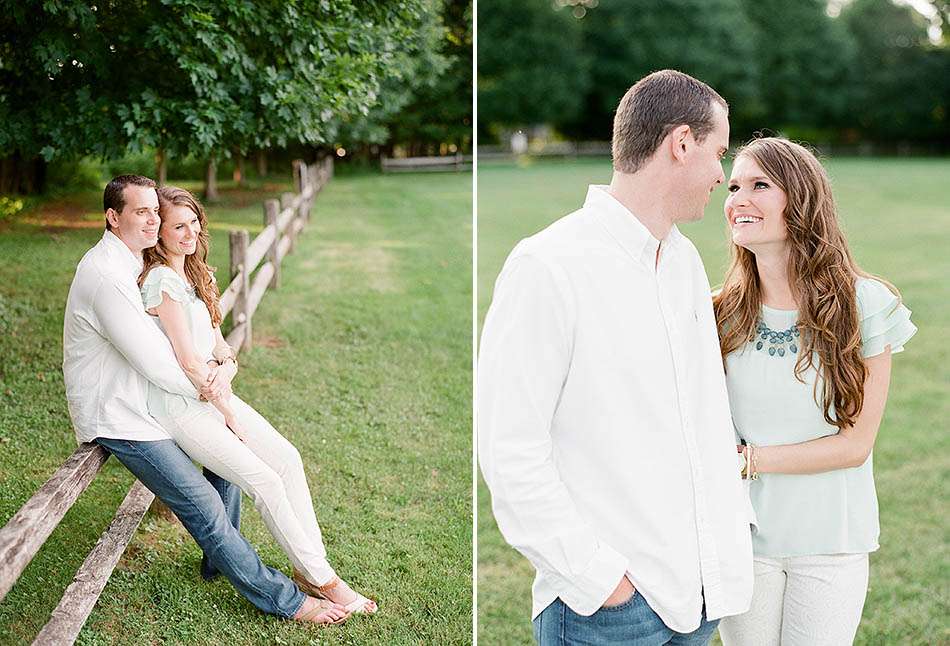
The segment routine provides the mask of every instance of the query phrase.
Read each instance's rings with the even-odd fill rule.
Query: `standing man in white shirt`
[[[265,565],[239,531],[240,489],[207,470],[204,476],[147,411],[147,382],[184,397],[199,398],[199,393],[181,369],[167,338],[147,317],[136,281],[142,267],[142,250],[157,244],[160,221],[155,182],[142,176],[126,175],[113,178],[104,191],[106,229],[101,240],[82,257],[68,295],[64,326],[64,376],[69,410],[79,442],[96,442],[108,450],[177,515],[204,552],[202,575],[208,579],[222,572],[243,596],[264,612],[287,618],[313,620],[315,603],[282,573]],[[225,378],[203,386],[201,394],[211,400],[230,390]]]
[[[752,594],[751,509],[742,489],[708,280],[695,246],[677,230],[676,223],[700,219],[712,191],[725,180],[720,162],[729,145],[728,104],[711,87],[685,74],[666,69],[646,76],[627,91],[616,112],[612,145],[614,170],[610,185],[589,187],[584,206],[516,245],[500,273],[482,334],[478,371],[478,443],[481,468],[491,493],[494,515],[504,538],[536,566],[532,615],[538,644],[706,644],[722,616],[744,613],[749,607]]]

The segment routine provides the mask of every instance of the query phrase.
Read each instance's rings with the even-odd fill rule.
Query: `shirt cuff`
[[[589,616],[601,608],[625,575],[628,567],[628,559],[605,543],[600,543],[597,551],[586,569],[570,581],[566,581],[565,589],[559,592],[560,599],[572,610],[582,616]]]

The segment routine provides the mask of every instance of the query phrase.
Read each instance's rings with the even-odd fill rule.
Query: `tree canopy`
[[[471,145],[474,121],[472,112],[473,90],[473,8],[471,0],[445,0],[442,17],[443,26],[440,51],[448,66],[442,74],[426,83],[416,90],[411,102],[396,117],[389,120],[390,142],[408,147],[411,153],[427,153],[427,148],[448,142],[454,144],[457,150],[467,149]]]
[[[398,92],[417,86],[416,77],[443,68],[435,24],[441,4],[434,0],[390,0],[384,3],[355,0],[276,2],[189,0],[113,0],[97,5],[77,0],[36,0],[10,4],[0,19],[0,156],[10,159],[67,159],[89,154],[111,157],[150,146],[178,156],[214,157],[257,148],[281,147],[296,143],[313,145],[332,144],[342,128],[368,117],[376,106],[405,105]]]

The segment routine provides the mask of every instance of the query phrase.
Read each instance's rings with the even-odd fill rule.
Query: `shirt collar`
[[[141,272],[143,267],[143,263],[140,257],[136,257],[121,239],[109,230],[105,230],[102,240],[111,254],[120,264],[121,269],[127,272],[137,278]]]
[[[652,270],[656,267],[656,255],[662,241],[657,240],[634,214],[609,193],[607,185],[590,185],[588,191],[584,206],[592,210],[618,244],[634,259]],[[674,224],[663,242],[663,255],[674,253],[683,235]]]

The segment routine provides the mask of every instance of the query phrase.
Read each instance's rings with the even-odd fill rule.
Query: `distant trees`
[[[0,22],[0,192],[31,192],[42,188],[44,162],[88,155],[115,157],[129,150],[156,149],[160,174],[164,158],[189,155],[209,160],[209,171],[220,158],[294,144],[331,145],[343,130],[361,123],[365,129],[375,109],[389,115],[411,99],[411,90],[444,68],[436,25],[441,4],[435,0],[390,0],[380,3],[353,0],[278,2],[216,2],[212,0],[115,0],[97,5],[79,0],[32,1],[8,4]]]
[[[564,123],[565,132],[580,138],[608,139],[611,133],[612,117],[620,98],[637,79],[657,69],[675,68],[700,78],[715,88],[730,102],[734,114],[755,114],[760,111],[755,69],[750,63],[754,56],[752,25],[744,14],[739,0],[681,0],[659,3],[649,0],[605,1],[579,21],[582,26],[584,49],[590,61],[591,80],[583,111]]]
[[[938,22],[944,26],[944,42],[934,45],[927,39],[927,20],[907,5],[897,6],[890,0],[849,0],[837,18],[829,15],[827,0],[670,0],[662,3],[649,0],[534,0],[482,0],[479,4],[479,128],[488,137],[501,125],[547,123],[569,138],[606,140],[610,135],[613,112],[621,96],[634,81],[653,70],[670,67],[690,73],[714,86],[730,103],[733,136],[740,140],[761,129],[778,130],[803,138],[838,141],[921,142],[950,146],[950,2],[934,0]]]
[[[438,51],[447,65],[441,74],[435,75],[432,67],[428,76],[420,76],[425,82],[413,92],[410,103],[386,122],[389,132],[388,145],[402,145],[410,155],[435,154],[445,152],[462,151],[471,148],[474,122],[472,110],[473,96],[473,8],[471,0],[445,0],[443,6]],[[427,61],[420,59],[419,65],[428,65]],[[441,151],[441,145],[449,149]]]
[[[579,114],[590,86],[590,56],[583,46],[582,24],[566,10],[552,10],[550,0],[478,0],[478,116],[480,128],[495,124],[514,128],[539,123],[561,124]]]
[[[825,134],[848,126],[849,117],[855,109],[853,84],[860,83],[860,78],[853,77],[856,55],[855,43],[844,24],[829,17],[826,12],[827,0],[799,0],[795,2],[780,0],[742,0],[741,9],[751,22],[753,33],[752,48],[744,63],[755,76],[761,108],[755,116],[740,123],[740,130],[752,130],[766,126],[775,130],[792,128],[799,132]]]
[[[944,47],[930,45],[927,38],[927,21],[909,6],[897,6],[887,0],[854,0],[842,10],[840,17],[855,39],[857,50],[856,73],[862,82],[854,84],[855,104],[861,108],[853,112],[856,128],[885,140],[920,140],[931,138],[950,144],[950,48],[946,47],[948,25],[944,26]]]

